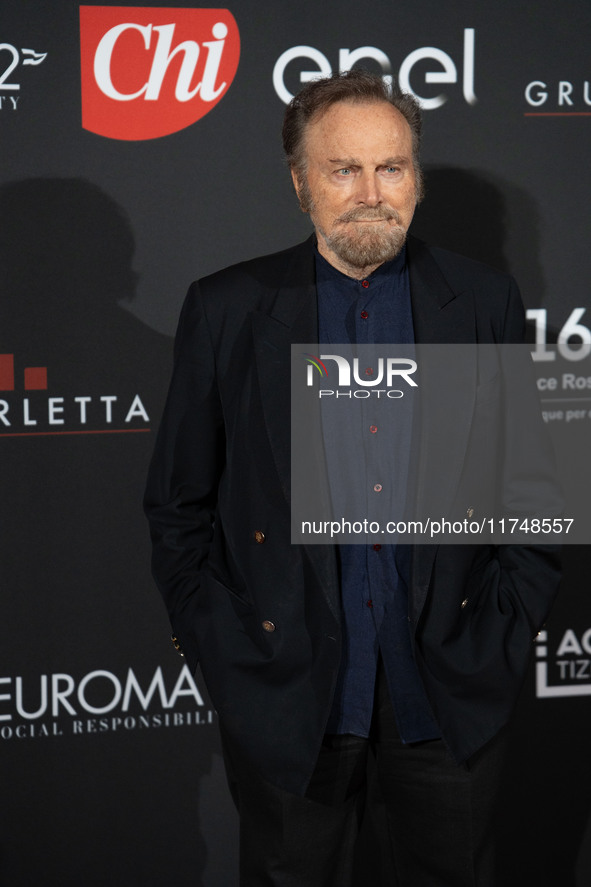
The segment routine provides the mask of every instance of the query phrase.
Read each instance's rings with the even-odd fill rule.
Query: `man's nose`
[[[378,206],[382,201],[382,196],[379,177],[375,172],[365,172],[358,178],[358,187],[356,196],[359,203],[365,204],[371,206]]]

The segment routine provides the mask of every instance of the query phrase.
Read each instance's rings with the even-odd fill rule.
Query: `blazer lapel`
[[[455,292],[450,286],[426,245],[413,237],[409,237],[407,247],[409,266],[411,296],[415,342],[420,343],[453,344],[472,344],[476,342],[476,322],[471,291]]]
[[[269,312],[257,312],[252,314],[252,326],[258,378],[262,399],[266,428],[285,498],[290,502],[291,446],[291,344],[316,342],[318,338],[317,305],[314,265],[313,242],[307,241],[295,250],[283,281],[276,292]]]
[[[286,501],[291,505],[291,348],[293,344],[318,342],[317,296],[315,280],[314,236],[294,250],[283,281],[274,296],[272,307],[268,313],[257,312],[252,315],[252,326],[258,378],[266,427],[278,474]],[[333,546],[312,544],[303,546],[335,616],[339,618],[340,608],[336,553]],[[310,453],[310,482],[313,488],[325,485],[324,453],[316,451]],[[307,438],[318,440],[320,436],[307,434]]]
[[[448,283],[427,247],[419,241],[409,238],[408,249],[412,310],[420,376],[421,398],[415,471],[417,504],[429,501],[429,509],[439,512],[421,516],[437,519],[447,514],[458,485],[470,432],[477,378],[476,342],[477,338],[474,298],[470,290],[455,292]],[[411,579],[413,591],[411,598],[411,616],[416,626],[427,596],[437,545],[422,543],[414,546]],[[465,347],[455,349],[441,346],[455,344]],[[445,467],[442,471],[442,453],[445,454]],[[421,345],[433,346],[421,349]]]

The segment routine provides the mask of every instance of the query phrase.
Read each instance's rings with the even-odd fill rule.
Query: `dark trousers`
[[[369,812],[374,822],[382,817],[391,864],[379,887],[495,887],[492,823],[493,806],[505,744],[502,736],[495,739],[464,764],[457,766],[441,740],[404,745],[399,738],[382,668],[378,673],[372,731],[369,740],[349,735],[325,737],[312,780],[304,798],[269,785],[241,762],[239,754],[221,733],[230,788],[240,815],[240,887],[358,887],[367,887],[367,880],[353,876],[356,842],[364,814]],[[368,768],[376,782],[368,784]],[[375,809],[365,810],[370,801]]]

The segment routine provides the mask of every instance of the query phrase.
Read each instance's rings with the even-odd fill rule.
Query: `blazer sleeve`
[[[543,538],[530,536],[526,543],[522,535],[520,545],[500,545],[498,551],[501,573],[499,592],[511,600],[515,611],[527,617],[529,637],[534,636],[542,626],[548,616],[559,587],[561,575],[561,546],[556,544],[538,544]],[[527,464],[524,469],[535,476],[539,487],[537,502],[544,510],[543,514],[530,516],[554,517],[562,514],[564,504],[562,494],[558,484],[555,461],[551,443],[543,422],[537,398],[533,395],[528,403],[532,412],[526,423],[531,426],[531,436],[521,442]],[[511,278],[510,295],[505,320],[504,343],[524,342],[524,309],[517,285]],[[535,381],[532,367],[529,362],[524,371],[530,375],[533,392]],[[528,439],[533,444],[529,448]]]
[[[503,493],[503,511],[517,518],[552,517],[562,514],[563,498],[557,481],[553,450],[544,425],[535,391],[535,380],[529,356],[525,348],[515,351],[510,348],[505,359],[509,387],[523,390],[521,396],[515,399],[514,409],[519,411],[520,417],[511,414],[513,399],[511,395],[506,396],[507,410],[505,417],[505,466],[501,486]],[[561,547],[556,544],[545,544],[545,535],[515,534],[512,539],[510,534],[496,549],[498,568],[496,600],[487,601],[494,611],[488,610],[488,630],[492,631],[495,620],[497,624],[496,637],[503,636],[504,657],[509,661],[515,658],[515,671],[522,671],[529,656],[524,657],[524,652],[531,650],[531,641],[547,619],[559,587],[561,574]],[[516,282],[511,279],[505,313],[502,344],[524,343],[524,309]],[[483,625],[482,613],[487,609],[485,604],[478,620]],[[516,428],[520,428],[519,439],[515,440]],[[529,513],[530,508],[536,508],[540,513]]]
[[[152,572],[167,607],[173,631],[192,670],[197,666],[199,653],[193,627],[195,611],[199,601],[200,576],[207,560],[212,540],[219,482],[223,470],[225,446],[223,418],[217,383],[214,350],[198,284],[194,283],[189,290],[182,310],[176,337],[173,375],[149,471],[144,506],[149,523],[152,542]]]

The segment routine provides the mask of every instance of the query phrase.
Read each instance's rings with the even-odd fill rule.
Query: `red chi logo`
[[[205,115],[223,98],[233,80],[238,66],[240,47],[238,27],[232,14],[227,9],[198,9],[80,6],[82,114],[83,128],[99,135],[118,140],[143,140],[161,137],[188,127]]]

